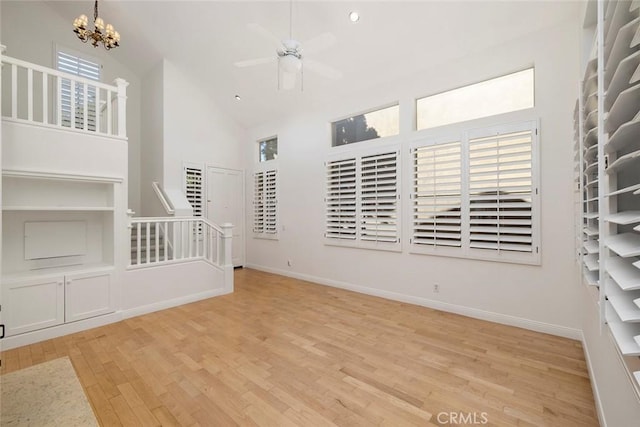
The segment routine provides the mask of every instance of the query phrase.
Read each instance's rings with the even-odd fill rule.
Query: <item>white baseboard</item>
[[[162,301],[142,306],[137,307],[122,311],[122,318],[125,319],[174,307],[205,299],[214,297],[229,293],[225,291],[224,287],[212,290],[184,296],[177,298]]]
[[[600,395],[599,390],[591,361],[590,355],[587,342],[582,331],[581,331],[580,335],[586,362],[593,394],[599,421],[601,427],[607,427],[607,425],[602,408],[602,404]]]
[[[6,337],[0,342],[1,350],[4,351],[19,347],[54,338],[109,324],[122,320],[122,316],[121,312],[115,312],[113,313],[99,316],[83,320],[20,334],[18,335]]]
[[[576,340],[582,340],[582,334],[581,330],[518,317],[444,302],[425,298],[377,289],[295,272],[252,264],[247,264],[246,267],[262,271],[281,275],[315,283],[388,299],[412,304],[487,321],[521,328]]]

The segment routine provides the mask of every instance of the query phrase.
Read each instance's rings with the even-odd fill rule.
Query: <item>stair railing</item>
[[[130,268],[136,268],[196,260],[203,260],[215,266],[222,267],[232,266],[231,239],[233,226],[229,224],[216,225],[204,218],[198,217],[131,217],[130,221],[131,239],[131,257]]]

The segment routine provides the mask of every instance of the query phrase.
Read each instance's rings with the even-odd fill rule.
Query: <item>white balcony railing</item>
[[[216,225],[203,218],[195,217],[163,217],[155,218],[134,217],[130,219],[131,241],[131,268],[144,267],[196,260],[203,260],[215,266],[222,267],[232,266],[232,255],[231,250],[232,228],[231,224]]]
[[[124,79],[116,79],[113,86],[2,55],[2,119],[19,122],[119,138],[126,138],[126,88],[128,84]]]

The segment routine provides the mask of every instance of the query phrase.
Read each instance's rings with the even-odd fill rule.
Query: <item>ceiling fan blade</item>
[[[305,42],[301,43],[303,48],[303,52],[308,53],[318,52],[326,49],[336,43],[336,37],[331,33],[327,32],[313,38]]]
[[[240,68],[258,65],[274,62],[278,59],[274,56],[275,57],[268,57],[245,60],[237,62],[234,63],[235,66]]]
[[[259,24],[255,23],[249,23],[247,26],[250,30],[264,38],[269,40],[273,44],[276,49],[282,49],[282,41],[274,34]]]
[[[304,69],[315,73],[321,76],[331,79],[336,80],[342,78],[342,73],[334,68],[319,62],[315,61],[311,59],[305,58],[303,61]]]

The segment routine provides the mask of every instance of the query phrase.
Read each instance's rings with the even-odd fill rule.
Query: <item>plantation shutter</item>
[[[186,197],[193,210],[193,216],[199,217],[203,216],[203,206],[204,202],[203,191],[203,172],[202,168],[186,166],[184,169],[185,177],[185,191]]]
[[[462,200],[461,196],[462,170],[461,145],[460,140],[441,144],[420,147],[412,149],[412,156],[414,169],[412,198],[413,202],[413,220],[412,243],[419,245],[446,246],[461,247],[462,234],[461,213]]]
[[[469,198],[470,220],[470,248],[504,251],[533,252],[532,209],[533,188],[532,181],[532,153],[533,129],[501,133],[469,139]]]
[[[76,83],[75,88],[72,88],[72,82],[67,79],[61,79],[61,93],[60,106],[63,126],[71,127],[71,122],[72,114],[75,114],[75,127],[79,129],[84,129],[84,117],[85,89],[83,84]],[[100,81],[100,64],[90,60],[74,55],[59,51],[57,53],[57,66],[58,70],[96,81]],[[96,105],[96,87],[87,85],[87,130],[96,131],[96,112],[98,109]]]
[[[326,229],[325,235],[327,238],[356,240],[356,158],[333,161],[327,163]]]
[[[387,242],[399,242],[397,209],[398,199],[397,173],[398,165],[398,151],[385,153],[362,157],[361,161],[360,198],[360,238],[364,241]]]
[[[265,194],[264,213],[264,232],[268,234],[277,234],[277,228],[277,170],[270,170],[265,173],[264,183],[265,187],[264,194]]]
[[[264,232],[265,226],[265,197],[264,193],[265,187],[265,172],[255,172],[254,175],[254,215],[253,232],[258,234]]]

